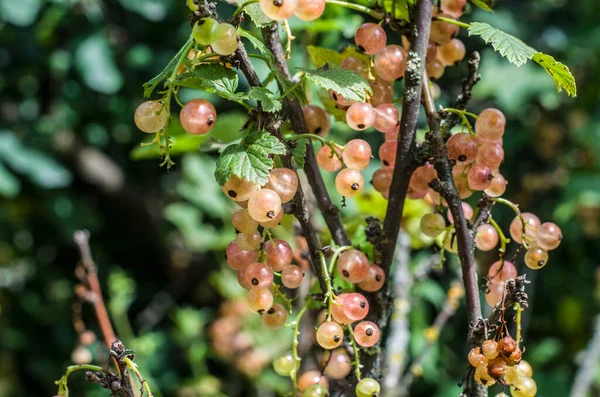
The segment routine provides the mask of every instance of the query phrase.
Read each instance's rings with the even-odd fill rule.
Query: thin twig
[[[462,110],[466,110],[468,104],[472,96],[472,88],[480,81],[481,77],[478,71],[481,59],[479,53],[475,51],[470,56],[468,62],[468,75],[462,81],[462,91],[458,96],[453,109]],[[449,114],[442,122],[441,127],[443,132],[446,133],[452,129],[456,125],[460,122],[460,116],[456,114]]]

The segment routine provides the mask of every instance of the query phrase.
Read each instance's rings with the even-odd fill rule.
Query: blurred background
[[[203,138],[185,136],[175,122],[173,129],[176,165],[170,170],[161,167],[156,146],[140,147],[152,138],[135,129],[132,113],[142,100],[142,84],[158,73],[190,35],[185,3],[166,0],[0,0],[0,396],[54,396],[56,381],[72,361],[106,363],[106,351],[90,304],[78,304],[75,270],[79,257],[72,235],[76,229],[88,229],[102,287],[117,334],[137,353],[136,359],[157,396],[216,396],[269,395],[287,390],[289,381],[274,374],[269,361],[290,342],[290,329],[268,333],[235,302],[244,293],[224,261],[223,250],[235,234],[229,220],[235,206],[223,196],[213,177],[215,154],[198,151]],[[468,50],[482,50],[481,80],[469,109],[475,113],[492,105],[505,112],[509,124],[504,138],[506,157],[501,170],[509,182],[506,197],[562,228],[564,239],[543,270],[533,273],[518,258],[519,270],[528,274],[530,307],[523,315],[526,358],[533,366],[540,397],[563,397],[568,395],[584,349],[591,338],[600,303],[600,102],[600,28],[597,21],[600,3],[593,0],[560,0],[516,1],[497,0],[494,14],[476,10],[463,19],[484,21],[513,34],[568,65],[579,83],[577,99],[557,92],[551,78],[537,65],[513,66],[461,31]],[[412,387],[412,396],[456,396],[466,354],[466,318],[463,305],[447,325],[423,364],[423,374]],[[303,46],[310,44],[339,49],[351,41],[364,16],[330,5],[321,20],[308,24],[292,19],[295,37],[292,65],[307,66]],[[446,288],[454,277],[451,265],[413,286],[409,355],[417,355],[424,344],[424,332],[444,303]],[[236,139],[246,117],[244,109],[203,93],[187,90],[180,94],[183,101],[200,96],[211,99],[220,115],[213,136],[224,142]],[[355,231],[367,215],[382,216],[384,202],[376,192],[368,190],[344,209],[344,218]],[[418,233],[418,216],[429,209],[413,201],[407,207],[405,226],[411,237],[414,264],[431,255],[430,242]],[[442,105],[453,101],[467,68],[464,62],[448,70],[439,81]],[[107,392],[75,375],[70,383],[73,396],[107,396]],[[242,322],[230,342],[212,338],[234,318]],[[495,216],[506,230],[513,215],[507,208],[496,208]],[[359,135],[377,146],[384,138],[379,133],[367,132]],[[348,141],[349,129],[337,122],[333,135]],[[600,369],[596,368],[595,388],[590,395],[600,396]],[[479,256],[482,273],[495,258]],[[294,235],[290,219],[278,233]],[[224,15],[231,15],[234,7],[220,3]],[[265,66],[255,64],[260,75],[266,77]],[[93,331],[80,336],[81,326]]]

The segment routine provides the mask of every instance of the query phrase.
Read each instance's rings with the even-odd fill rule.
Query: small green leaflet
[[[410,22],[410,15],[408,7],[408,0],[384,0],[383,5],[386,12],[391,15],[394,10],[395,12],[395,18]]]
[[[264,131],[255,131],[247,134],[239,144],[234,144],[227,147],[221,154],[217,162],[215,173],[216,182],[221,186],[225,184],[232,174],[257,184],[264,185],[268,180],[268,174],[274,165],[271,155],[284,155],[286,152],[286,147],[275,137]]]
[[[186,42],[177,53],[169,62],[165,68],[156,76],[147,82],[143,84],[144,91],[144,95],[146,98],[150,97],[154,90],[161,81],[169,77],[173,72],[176,65],[178,64],[179,60],[194,39],[191,34]]]
[[[268,89],[263,87],[253,87],[249,93],[249,97],[256,100],[261,102],[262,109],[267,112],[277,112],[281,110],[282,106],[281,102],[277,99],[276,95]]]
[[[573,97],[576,96],[576,82],[568,67],[557,61],[551,56],[538,51],[529,46],[519,39],[513,36],[493,27],[486,23],[476,22],[472,22],[468,28],[469,36],[478,35],[487,43],[491,43],[493,48],[515,65],[520,66],[524,64],[531,59],[542,66],[553,78],[559,92],[564,88],[568,95]]]
[[[299,169],[303,169],[304,167],[307,148],[307,144],[306,140],[301,139],[303,140],[300,140],[296,141],[296,147],[294,148],[293,155],[294,160],[297,168]]]
[[[328,63],[323,67],[315,70],[305,70],[305,79],[310,81],[316,85],[327,90],[332,90],[349,100],[360,102],[364,102],[367,97],[367,93],[372,95],[372,89],[366,80],[360,75],[350,70],[346,70],[334,64]]]
[[[200,64],[191,71],[182,74],[177,78],[176,83],[185,87],[199,89],[216,94],[226,99],[236,101],[245,99],[245,94],[235,92],[238,86],[238,76],[236,72],[224,66],[216,64]]]
[[[331,49],[309,45],[307,49],[312,64],[317,67],[324,67],[328,62],[339,66],[345,58],[351,57],[359,59],[365,66],[370,62],[370,57],[364,53],[360,53],[355,47],[351,46],[344,48],[342,51],[338,52]]]
[[[472,3],[478,7],[484,10],[488,11],[492,11],[494,0],[471,0]]]
[[[472,22],[468,28],[469,36],[476,35],[480,36],[486,43],[491,43],[494,50],[500,52],[501,55],[517,66],[520,66],[526,63],[537,51],[519,39],[513,36],[493,27],[486,23],[476,22]]]
[[[559,93],[563,87],[569,96],[574,97],[577,95],[577,89],[575,79],[567,66],[555,60],[552,56],[539,52],[534,55],[532,59],[546,70],[553,78],[557,86]]]
[[[250,16],[251,19],[258,28],[261,28],[273,22],[273,20],[266,16],[262,10],[261,11],[260,5],[255,3],[256,4],[250,4],[244,7],[244,13]],[[235,3],[240,6],[247,2],[247,0],[236,0]]]

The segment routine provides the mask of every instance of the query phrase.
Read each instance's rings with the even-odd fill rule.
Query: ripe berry
[[[481,348],[479,347],[474,347],[476,348],[471,349],[468,354],[468,360],[470,364],[474,367],[478,367],[486,363],[487,359],[485,357],[481,352]]]
[[[426,69],[428,76],[432,79],[438,79],[442,77],[445,71],[445,68],[441,61],[437,59],[432,59],[426,63]]]
[[[471,219],[473,217],[474,211],[472,207],[467,203],[465,202],[461,202],[461,205],[463,212],[464,215],[467,220]],[[454,223],[453,217],[451,212],[449,208],[447,214],[448,221],[452,224]]]
[[[305,119],[307,127],[309,133],[314,134],[321,136],[324,136],[328,134],[331,128],[329,116],[323,109],[317,106],[313,105],[308,105],[303,108],[303,112]]]
[[[313,385],[318,384],[327,388],[329,387],[329,383],[326,377],[322,375],[320,371],[315,370],[311,370],[305,372],[299,376],[298,381],[298,390],[303,391],[309,387]]]
[[[476,368],[474,379],[476,382],[487,386],[490,386],[496,383],[496,382],[489,374],[487,370],[487,365],[484,364]]]
[[[463,59],[466,53],[466,50],[463,42],[457,39],[452,39],[450,42],[443,45],[438,48],[437,55],[438,59],[442,62],[443,65],[448,66],[453,65]]]
[[[383,28],[379,25],[375,23],[365,23],[359,27],[355,35],[355,42],[360,51],[364,52],[367,54],[372,55],[376,54],[384,49],[387,40],[387,36]]]
[[[318,327],[316,334],[316,340],[320,346],[326,349],[332,349],[338,347],[342,343],[344,334],[342,329],[340,325],[332,321],[327,321],[322,324]]]
[[[492,225],[488,224],[483,224],[478,227],[476,231],[475,242],[477,248],[482,251],[489,251],[496,247],[499,240],[499,236],[496,230]]]
[[[491,340],[485,340],[482,344],[481,349],[482,347],[482,353],[488,361],[496,358],[498,355],[497,347],[498,345],[496,341],[489,339]]]
[[[282,284],[288,288],[293,289],[298,288],[303,281],[304,273],[301,268],[295,265],[289,265],[284,267],[282,271],[282,277],[281,275]]]
[[[515,267],[511,262],[505,260],[503,261],[497,261],[491,265],[488,271],[488,279],[493,282],[505,281],[509,279],[513,279],[517,277],[517,271]]]
[[[266,229],[274,228],[280,224],[285,214],[285,211],[281,210],[272,220],[265,222],[259,222],[259,225]]]
[[[376,130],[385,133],[394,131],[399,125],[399,113],[397,108],[393,104],[389,103],[385,103],[378,105],[375,109],[376,116],[374,125]]]
[[[256,251],[246,251],[241,249],[237,243],[235,239],[227,246],[226,251],[226,259],[229,266],[234,270],[239,271],[243,271],[248,266],[252,263],[255,262],[258,256]]]
[[[350,198],[355,196],[362,191],[364,184],[364,179],[360,171],[350,168],[345,168],[338,173],[335,180],[335,185],[337,190],[342,196]]]
[[[442,11],[447,14],[451,15],[456,18],[460,17],[463,13],[467,0],[443,0],[441,6]]]
[[[409,185],[411,189],[417,192],[424,192],[423,196],[425,195],[429,187],[429,183],[437,177],[437,172],[430,163],[426,163],[426,165],[418,167],[414,172],[410,180]]]
[[[501,281],[497,282],[491,282],[488,286],[489,290],[485,297],[486,303],[492,308],[496,306],[502,299],[504,295],[505,285],[505,281]]]
[[[521,217],[525,223],[525,236],[531,239],[535,239],[537,231],[541,224],[541,222],[537,216],[531,213],[522,213],[521,216],[516,216],[513,220],[510,225],[509,230],[511,236],[514,241],[520,244],[523,242],[523,223]]]
[[[302,397],[327,397],[329,396],[329,392],[327,388],[319,384],[315,384],[317,385],[312,385],[310,386],[303,392]]]
[[[286,322],[288,316],[288,312],[282,305],[275,303],[273,306],[261,315],[261,321],[264,326],[270,329],[276,329],[282,327]]]
[[[344,299],[342,309],[345,316],[352,321],[356,321],[361,320],[367,316],[369,309],[369,304],[366,298],[362,294],[358,293],[349,293]]]
[[[397,45],[391,45],[387,46],[375,56],[374,63],[374,70],[379,78],[386,81],[393,81],[404,76],[406,68],[407,56],[405,49]]]
[[[430,213],[432,214],[427,214],[422,217],[420,223],[420,228],[423,233],[429,237],[434,238],[438,236],[443,232],[446,227],[446,223],[442,215],[438,213]]]
[[[349,106],[355,103],[355,101],[349,100],[340,94],[330,89],[329,93],[332,100],[338,105],[344,108]]]
[[[386,200],[389,195],[389,190],[392,182],[393,174],[393,169],[389,167],[383,167],[374,172],[371,182],[375,190],[379,192]]]
[[[265,288],[269,288],[273,283],[273,277],[274,279],[273,271],[267,266],[261,263],[256,262],[249,265],[244,271],[244,278],[246,282],[254,287]]]
[[[274,271],[278,272],[283,270],[287,266],[291,264],[293,257],[293,253],[292,249],[289,244],[285,241],[280,239],[273,239],[266,242],[264,247],[265,251],[266,260],[265,261],[268,266]]]
[[[476,139],[468,133],[458,133],[451,136],[446,143],[449,158],[455,160],[459,164],[465,164],[470,163],[476,158],[478,151],[478,145]]]
[[[246,302],[249,309],[253,312],[261,314],[265,312],[272,307],[273,303],[273,295],[268,289],[264,288],[257,287],[253,287],[246,293]]]
[[[311,21],[315,20],[321,16],[325,10],[326,2],[325,0],[297,0],[297,6],[294,15],[300,19],[304,21]]]
[[[334,320],[338,323],[342,325],[347,325],[352,323],[353,321],[346,316],[343,309],[344,305],[345,298],[350,294],[346,293],[343,293],[338,295],[332,306],[331,314]]]
[[[325,351],[322,360],[322,365],[325,365],[324,370],[324,374],[328,377],[334,380],[340,380],[346,378],[350,373],[352,369],[351,359],[345,348],[339,348],[331,351]]]
[[[515,385],[511,385],[511,395],[514,397],[534,397],[537,393],[537,384],[532,378],[528,377],[520,377]]]
[[[293,356],[292,352],[283,352],[276,356],[273,361],[273,368],[278,375],[283,376],[289,376],[292,371],[296,368],[296,363]]]
[[[494,177],[491,182],[489,187],[483,191],[489,196],[492,197],[499,197],[503,195],[506,189],[508,183],[504,177],[497,171],[494,172]]]
[[[370,347],[376,344],[380,338],[380,331],[378,327],[375,323],[368,321],[361,321],[354,329],[354,337],[358,345],[364,347]]]
[[[501,138],[504,133],[506,122],[506,118],[502,112],[493,108],[488,108],[481,112],[478,117],[475,124],[476,135],[486,140],[492,140]]]
[[[264,188],[255,192],[250,196],[248,204],[248,210],[251,217],[259,222],[267,222],[274,219],[279,212],[283,210],[281,204],[282,204],[280,196],[273,190]]]
[[[337,270],[343,279],[351,283],[358,283],[366,279],[369,272],[369,267],[370,265],[367,257],[362,252],[353,249],[343,252],[340,256],[337,263]]]
[[[180,113],[180,121],[184,130],[191,134],[198,135],[203,135],[209,132],[215,125],[217,118],[216,110],[211,103],[203,99],[193,99],[185,104]]]
[[[458,34],[459,27],[453,24],[441,21],[434,21],[431,23],[430,34],[430,40],[440,45],[448,43]],[[437,16],[453,19],[451,15],[444,14],[440,14]]]
[[[258,224],[253,218],[251,218],[247,210],[248,209],[239,209],[233,213],[232,218],[232,224],[236,230],[242,233],[251,233],[257,230]]]
[[[341,155],[341,151],[336,148],[338,155],[334,154],[330,146],[324,146],[320,149],[319,149],[316,155],[318,165],[326,171],[333,172],[340,170],[342,167],[342,163],[340,160]]]
[[[349,108],[346,113],[346,121],[349,126],[353,129],[359,131],[364,130],[370,127],[374,124],[376,116],[373,108],[370,104],[362,102],[357,102],[352,104]]]
[[[289,19],[293,15],[297,8],[297,0],[260,0],[259,4],[262,10],[266,16],[276,21],[281,21]]]
[[[386,141],[380,146],[379,151],[379,155],[382,165],[393,168],[395,164],[398,141]]]
[[[342,157],[344,162],[347,167],[352,168],[358,170],[362,170],[366,168],[369,164],[371,157],[371,148],[369,144],[365,141],[361,139],[353,139],[347,143],[342,153]]]
[[[363,62],[358,59],[354,57],[348,57],[343,60],[340,65],[342,69],[354,71],[356,73],[361,75],[366,78],[367,76],[367,71]]]
[[[370,80],[369,84],[373,92],[370,101],[371,105],[375,107],[381,104],[386,103],[390,103],[393,101],[394,93],[394,89],[391,83],[383,80],[378,79],[376,80]]]
[[[253,193],[258,189],[258,186],[253,183],[246,180],[235,175],[232,175],[228,181],[222,186],[222,190],[227,196],[235,201],[239,202],[248,200]]]
[[[468,182],[471,189],[480,191],[484,190],[490,186],[493,178],[492,172],[488,166],[483,164],[474,164],[470,169],[467,175]]]
[[[526,266],[534,270],[538,270],[545,266],[548,262],[549,256],[547,251],[543,249],[536,243],[530,245],[525,255],[524,259]]]
[[[504,151],[501,145],[494,143],[488,142],[484,142],[479,148],[477,154],[476,160],[478,164],[487,165],[493,170],[499,168],[504,158]]]
[[[167,112],[163,105],[158,101],[145,101],[138,106],[134,115],[134,121],[138,129],[146,133],[154,133],[163,129],[166,123],[167,117]]]
[[[259,249],[261,244],[262,238],[261,234],[256,230],[250,233],[238,233],[236,236],[236,241],[239,247],[244,250],[250,251],[254,251]]]
[[[278,194],[282,203],[286,203],[292,200],[296,193],[299,183],[297,174],[293,170],[286,168],[273,168],[269,174],[268,181],[264,188],[272,190]]]
[[[371,378],[363,378],[358,383],[356,387],[356,397],[375,397],[379,396],[380,390],[380,385],[375,379]]]
[[[557,248],[562,240],[562,234],[560,228],[555,224],[551,222],[545,222],[539,226],[536,236],[537,242],[542,249],[548,250],[552,250]]]

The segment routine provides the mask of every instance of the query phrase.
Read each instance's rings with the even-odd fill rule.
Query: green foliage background
[[[176,123],[173,129],[176,166],[168,172],[159,166],[156,148],[138,146],[149,139],[133,126],[133,111],[142,100],[142,84],[161,70],[187,38],[189,30],[184,2],[161,0],[78,1],[0,0],[0,396],[54,395],[54,381],[61,376],[78,341],[72,326],[73,289],[76,282],[73,271],[78,258],[71,236],[77,228],[91,230],[93,251],[118,334],[138,353],[138,362],[161,395],[259,395],[286,385],[269,370],[256,381],[249,381],[211,354],[204,331],[222,299],[239,293],[223,265],[223,250],[234,234],[228,219],[233,208],[214,181],[214,154],[200,154],[196,149],[217,144],[202,137],[187,136]],[[508,116],[503,173],[510,183],[506,196],[528,210],[561,225],[565,239],[543,271],[529,272],[531,307],[524,314],[526,357],[532,364],[541,397],[566,397],[577,366],[577,355],[589,340],[600,297],[598,261],[600,257],[600,78],[600,33],[597,22],[600,4],[593,0],[497,1],[493,14],[478,10],[466,18],[490,23],[568,65],[578,80],[578,97],[573,100],[557,92],[551,78],[532,62],[516,68],[475,38],[460,32],[469,50],[482,50],[482,76],[470,108],[475,111],[497,105]],[[444,330],[439,343],[426,361],[424,376],[415,384],[412,396],[456,396],[465,356],[466,318],[460,311]],[[340,49],[363,20],[362,15],[329,5],[325,16],[312,24],[291,20],[295,36],[292,66],[310,67],[302,46],[311,45]],[[442,288],[453,276],[448,271],[414,287],[411,354],[417,353],[423,341],[422,330],[429,325],[444,296]],[[246,118],[244,109],[205,93],[188,89],[180,94],[183,101],[200,95],[213,101],[220,115],[213,135],[225,142],[237,139]],[[443,92],[440,103],[448,103],[456,94],[466,68],[464,63],[448,70],[440,82]],[[348,205],[345,218],[356,224],[373,210],[368,197]],[[73,395],[100,396],[106,391],[85,384],[80,378],[73,381]],[[499,208],[501,224],[507,228],[512,214]],[[338,124],[334,134],[347,141],[349,130]],[[96,331],[92,310],[83,311],[87,324]],[[367,133],[362,137],[375,144],[381,140],[381,134]],[[482,255],[479,260],[483,271],[493,257]],[[263,79],[268,71],[259,61],[255,66]],[[94,356],[103,360],[102,343],[97,343]],[[224,12],[231,13],[234,8],[220,4]]]

